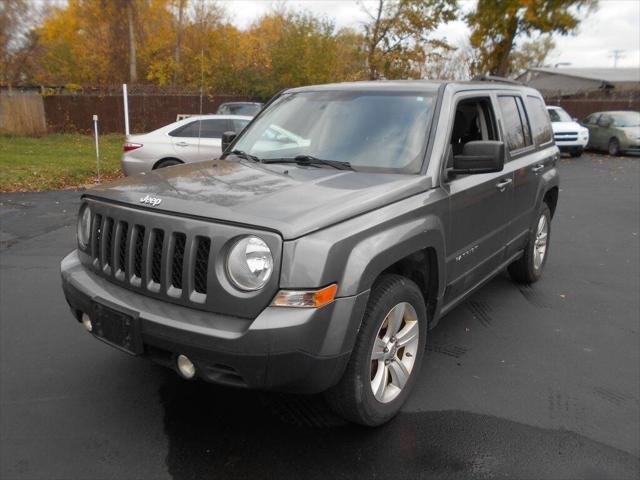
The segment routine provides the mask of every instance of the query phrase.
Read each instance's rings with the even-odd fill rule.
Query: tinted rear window
[[[525,133],[516,101],[516,97],[512,96],[499,96],[499,103],[503,119],[507,147],[512,151],[524,148],[527,145],[526,140]]]
[[[544,102],[539,97],[528,96],[527,99],[528,110],[531,123],[533,138],[536,144],[541,145],[550,142],[553,137],[553,132],[548,113],[544,105]]]
[[[210,119],[208,120],[197,120],[170,132],[170,136],[179,137],[221,138],[223,133],[226,131],[234,130],[232,123],[226,119]]]

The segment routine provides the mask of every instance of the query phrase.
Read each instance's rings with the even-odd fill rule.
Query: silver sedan
[[[221,139],[223,132],[234,131],[238,133],[248,124],[252,117],[246,116],[220,115],[203,115],[189,117],[145,134],[127,136],[123,146],[122,165],[123,172],[127,176],[173,165],[209,160],[217,157],[222,153],[221,146]]]

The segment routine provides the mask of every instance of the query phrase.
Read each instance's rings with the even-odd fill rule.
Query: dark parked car
[[[78,246],[61,263],[63,289],[74,316],[95,337],[130,354],[145,356],[176,370],[185,378],[197,378],[232,386],[306,393],[324,392],[331,406],[346,419],[366,425],[378,425],[395,416],[418,379],[429,329],[481,285],[506,268],[516,282],[532,283],[541,277],[549,251],[550,225],[558,199],[558,151],[542,97],[534,89],[498,82],[443,83],[422,81],[386,81],[324,85],[292,89],[279,94],[241,134],[224,133],[225,154],[218,160],[161,169],[92,189],[83,194],[77,230]]]
[[[589,130],[589,142],[588,147],[598,150],[606,151],[611,155],[618,155],[622,153],[640,153],[640,112],[630,111],[609,111],[607,112],[597,112],[589,115],[582,122]]]
[[[221,115],[232,115],[249,116],[254,117],[262,108],[264,104],[257,102],[228,102],[220,105],[217,110],[216,114]]]

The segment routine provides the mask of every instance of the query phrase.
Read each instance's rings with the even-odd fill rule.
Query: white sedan
[[[127,176],[173,165],[202,161],[216,158],[222,153],[221,140],[223,132],[234,131],[238,133],[248,124],[252,117],[227,115],[203,115],[189,117],[145,134],[128,135],[123,146],[122,165],[123,172]]]
[[[551,121],[554,134],[555,143],[562,152],[567,152],[573,157],[580,157],[587,145],[589,140],[589,130],[581,125],[566,112],[563,108],[556,106],[547,106],[547,110]]]

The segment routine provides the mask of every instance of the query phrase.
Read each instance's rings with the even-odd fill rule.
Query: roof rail
[[[522,83],[515,80],[513,80],[502,77],[490,75],[477,75],[471,80],[478,81],[497,82],[510,84],[515,85],[523,85]]]

